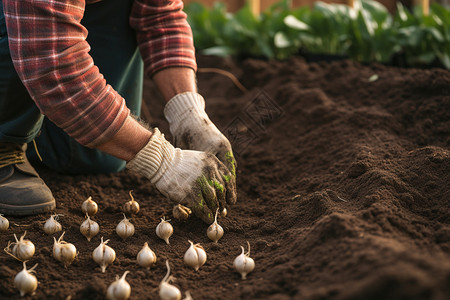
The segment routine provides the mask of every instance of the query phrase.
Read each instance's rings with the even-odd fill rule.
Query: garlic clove
[[[245,250],[241,245],[242,253],[237,257],[236,257],[233,263],[234,268],[241,274],[241,278],[245,281],[247,274],[253,271],[255,266],[254,260],[250,257],[250,245],[247,241],[248,247],[248,252],[244,254]]]
[[[35,247],[33,243],[29,240],[25,240],[24,238],[26,234],[26,230],[25,233],[18,240],[16,235],[14,233],[14,235],[16,242],[8,242],[7,246],[4,250],[7,254],[13,257],[18,260],[22,261],[26,261],[32,258],[35,252]],[[12,245],[12,250],[11,248]]]
[[[153,250],[150,249],[147,242],[145,242],[143,247],[139,252],[137,256],[137,261],[139,265],[148,269],[155,263],[156,263],[156,255]]]
[[[98,234],[99,230],[99,226],[98,223],[90,219],[89,215],[87,213],[86,218],[86,219],[80,226],[80,231],[87,239],[90,242],[91,239]]]
[[[125,279],[126,275],[130,272],[129,271],[125,271],[121,278],[116,277],[116,280],[108,287],[107,292],[106,298],[109,300],[125,300],[129,298],[131,293],[131,287],[127,281]]]
[[[221,213],[221,217],[225,218],[227,215],[227,209],[225,208],[224,207]]]
[[[53,253],[54,258],[59,261],[63,263],[64,267],[66,267],[70,265],[75,259],[78,253],[76,248],[74,245],[63,240],[62,239],[65,233],[64,231],[59,238],[59,239],[54,238]]]
[[[115,252],[110,246],[106,245],[109,241],[110,240],[103,241],[103,237],[101,237],[101,241],[99,247],[95,248],[92,254],[92,257],[95,262],[100,265],[102,273],[103,272],[104,273],[108,265],[112,264],[114,261],[116,257],[116,253]]]
[[[62,226],[61,225],[57,220],[57,217],[58,219],[59,215],[51,215],[49,219],[47,219],[43,227],[45,233],[49,235],[51,235],[62,230]]]
[[[219,209],[216,210],[215,218],[214,222],[208,227],[207,232],[207,236],[215,243],[217,243],[219,239],[223,237],[224,232],[223,228],[217,222],[217,218]]]
[[[35,291],[37,288],[38,282],[36,276],[32,274],[36,271],[33,270],[36,268],[37,264],[27,271],[26,266],[26,262],[23,262],[23,270],[16,274],[15,278],[14,279],[14,283],[15,287],[19,290],[21,298],[27,294],[29,294],[33,295]]]
[[[131,193],[132,191],[130,190],[129,194],[131,198],[131,200],[127,202],[123,205],[122,209],[124,213],[132,214],[136,214],[139,212],[140,208],[140,206],[138,202],[134,200],[134,198]]]
[[[186,294],[185,298],[182,299],[184,300],[193,300],[192,295],[191,297],[190,291],[186,291],[185,296]]]
[[[168,260],[166,260],[166,262],[167,272],[165,276],[162,280],[159,286],[159,295],[161,300],[180,300],[181,298],[181,293],[179,289],[173,285],[169,283],[173,278],[170,274],[170,268]]]
[[[1,214],[0,215],[0,232],[2,231],[6,231],[9,227],[9,220]]]
[[[196,272],[201,266],[205,264],[207,257],[206,253],[203,247],[199,244],[195,244],[191,241],[188,242],[191,244],[187,251],[185,252],[184,257],[184,262],[188,265],[195,269]]]
[[[88,214],[90,216],[95,216],[98,211],[98,206],[96,202],[92,200],[92,198],[91,196],[85,200],[82,204],[81,208],[84,214]]]
[[[131,236],[134,235],[135,229],[134,225],[126,218],[125,214],[122,215],[124,215],[124,219],[116,226],[116,232],[122,239],[126,239],[126,238]]]
[[[182,221],[184,221],[188,219],[192,212],[189,208],[180,204],[179,204],[175,206],[174,205],[172,212],[173,215],[175,219]]]
[[[173,233],[173,228],[171,224],[168,222],[171,220],[165,220],[164,216],[161,220],[161,222],[157,225],[156,229],[156,233],[159,238],[163,239],[166,243],[166,244],[170,244],[169,241],[169,239]]]

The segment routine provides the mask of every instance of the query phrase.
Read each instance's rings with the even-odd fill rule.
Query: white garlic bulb
[[[57,241],[55,237],[54,238],[53,253],[53,257],[57,260],[63,263],[64,266],[66,267],[72,263],[75,259],[77,255],[77,251],[75,246],[71,243],[62,240],[63,237],[65,233],[64,231]]]
[[[130,190],[129,194],[131,198],[131,200],[127,202],[123,205],[122,209],[124,213],[132,214],[136,214],[139,212],[140,208],[140,206],[138,202],[134,200],[134,198],[131,193],[132,191]]]
[[[125,239],[133,235],[135,231],[135,227],[126,217],[124,213],[124,218],[116,227],[116,233],[123,239]]]
[[[225,208],[224,207],[221,213],[221,215],[224,219],[227,215],[227,209]]]
[[[219,209],[216,210],[215,218],[214,222],[208,227],[207,231],[207,235],[213,242],[217,243],[219,239],[223,236],[224,232],[223,228],[217,222],[217,218]]]
[[[109,241],[110,240],[105,240],[107,241],[103,242],[103,237],[101,237],[101,242],[99,246],[95,249],[94,250],[92,254],[93,259],[96,263],[100,265],[102,273],[103,272],[105,272],[107,266],[113,263],[117,254],[115,252],[110,246],[106,245]]]
[[[192,212],[189,208],[180,204],[179,204],[175,206],[174,205],[172,212],[173,215],[175,219],[182,221],[184,221],[188,219]]]
[[[62,226],[61,225],[57,220],[59,216],[60,215],[51,215],[49,219],[48,218],[43,227],[45,233],[46,233],[49,235],[51,235],[62,230]]]
[[[173,233],[173,228],[171,224],[168,222],[171,220],[167,220],[167,222],[164,217],[160,220],[162,221],[157,225],[156,230],[156,235],[160,238],[164,240],[167,244],[171,244],[169,242],[169,239]]]
[[[173,278],[170,274],[170,268],[168,260],[166,260],[166,262],[167,272],[165,276],[162,280],[159,286],[159,295],[161,300],[180,300],[181,298],[181,293],[179,289],[173,285],[169,283]]]
[[[27,271],[26,266],[26,262],[23,262],[23,270],[16,274],[15,278],[14,279],[14,283],[15,287],[19,290],[21,298],[27,294],[29,294],[33,295],[35,291],[37,288],[38,282],[36,276],[32,274],[36,271],[33,270],[36,268],[37,264]]]
[[[199,244],[195,244],[191,241],[189,241],[190,245],[190,246],[184,255],[184,262],[188,265],[195,269],[196,272],[201,266],[205,264],[207,257],[206,253],[203,247]]]
[[[14,235],[16,242],[8,242],[8,244],[4,251],[11,256],[18,260],[22,261],[26,261],[32,258],[35,252],[35,247],[33,243],[29,240],[25,240],[24,238],[26,234],[26,230],[25,233],[21,236],[19,240],[18,240],[16,235],[14,233]],[[11,251],[11,246],[13,247]]]
[[[87,239],[90,243],[91,238],[97,235],[99,231],[99,227],[98,223],[90,219],[89,215],[87,213],[86,215],[86,219],[80,226],[80,231]]]
[[[125,279],[126,275],[130,272],[126,270],[120,279],[117,275],[116,280],[108,287],[107,292],[106,298],[109,300],[125,300],[129,298],[131,293],[131,287],[127,281]]]
[[[247,274],[253,271],[255,266],[254,260],[250,257],[250,245],[247,241],[248,247],[248,253],[243,253],[245,252],[243,247],[241,245],[242,253],[237,257],[236,257],[233,263],[234,268],[241,274],[241,279],[246,279]]]
[[[156,255],[153,250],[149,247],[147,242],[145,242],[143,247],[139,252],[137,256],[137,261],[139,265],[148,269],[155,263],[156,263]]]
[[[98,206],[96,202],[92,200],[92,197],[90,196],[83,202],[81,208],[84,214],[88,214],[90,216],[95,216],[98,211]]]
[[[9,227],[9,223],[8,219],[1,214],[0,215],[0,232],[2,231],[6,231]]]
[[[185,296],[186,294],[185,298],[182,299],[184,300],[193,300],[192,295],[191,297],[190,291],[186,291]]]

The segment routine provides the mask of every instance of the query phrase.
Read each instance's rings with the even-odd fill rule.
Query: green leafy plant
[[[284,59],[301,51],[312,54],[341,55],[366,63],[372,62],[391,63],[394,57],[402,56],[407,66],[420,66],[438,62],[450,70],[450,9],[434,2],[430,8],[430,14],[425,16],[419,7],[410,12],[401,3],[397,3],[397,11],[393,16],[381,3],[370,0],[356,0],[354,8],[340,4],[329,4],[317,1],[312,9],[306,6],[292,9],[289,0],[283,0],[267,9],[258,16],[253,15],[248,4],[244,5],[240,10],[232,14],[227,12],[225,4],[218,2],[209,9],[198,3],[191,3],[184,8],[188,15],[188,20],[193,30],[196,49],[206,54],[244,56]]]

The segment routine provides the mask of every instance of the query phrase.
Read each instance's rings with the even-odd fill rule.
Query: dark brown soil
[[[207,110],[211,118],[230,138],[238,159],[238,203],[229,209],[228,217],[218,219],[226,233],[216,246],[206,236],[206,225],[194,218],[186,222],[173,221],[174,233],[169,246],[155,236],[155,228],[162,216],[171,217],[172,203],[163,197],[144,179],[128,171],[107,175],[67,176],[40,169],[42,176],[54,193],[66,241],[74,243],[79,251],[78,259],[66,269],[52,257],[52,237],[43,233],[42,225],[49,215],[26,218],[10,218],[11,229],[0,234],[1,248],[26,230],[27,237],[36,244],[36,255],[27,265],[38,263],[36,270],[39,286],[33,299],[103,299],[108,285],[126,270],[130,271],[127,280],[132,288],[131,299],[158,299],[158,284],[166,273],[165,260],[169,258],[177,286],[184,292],[189,290],[195,299],[450,299],[450,72],[440,69],[400,69],[376,65],[367,66],[346,60],[329,63],[305,63],[300,57],[283,62],[248,60],[241,62],[208,57],[199,57],[200,68],[214,67],[232,71],[249,91],[243,93],[228,78],[216,73],[199,72],[199,89],[207,100]],[[13,278],[22,268],[21,263],[1,252],[0,257],[0,299],[17,299],[20,295],[13,285]],[[115,233],[115,226],[123,218],[119,206],[129,199],[129,189],[141,205],[142,211],[132,219],[137,234],[123,242]],[[99,203],[100,213],[94,218],[100,225],[102,232],[89,243],[79,232],[79,226],[84,219],[79,204],[89,196]],[[163,104],[151,82],[146,80],[144,118],[170,136],[162,114]],[[103,274],[91,258],[91,252],[99,243],[102,235],[117,252],[117,260]],[[189,245],[188,240],[203,244],[209,257],[206,263],[197,273],[184,264],[182,258]],[[243,282],[231,265],[247,240],[257,267]],[[139,267],[134,259],[146,240],[158,256],[157,264],[149,270]],[[379,79],[369,80],[375,73]]]

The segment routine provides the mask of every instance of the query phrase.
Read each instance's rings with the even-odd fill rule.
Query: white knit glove
[[[234,158],[231,145],[228,140],[211,121],[205,111],[205,102],[202,96],[197,93],[187,92],[175,96],[167,103],[164,110],[164,114],[169,123],[171,132],[174,138],[174,142],[175,146],[184,149],[203,151],[214,154],[228,169],[232,175],[230,180],[234,188],[236,185],[236,162]],[[227,203],[234,204],[236,200],[236,189],[232,191],[227,191]]]
[[[182,150],[174,147],[165,139],[163,134],[156,127],[153,134],[148,144],[127,164],[127,168],[133,170],[149,179],[162,194],[175,201],[183,204],[189,207],[194,213],[198,217],[209,224],[213,222],[214,218],[214,213],[218,207],[223,208],[226,202],[226,195],[228,191],[235,189],[230,180],[231,174],[225,166],[213,155],[209,153],[198,151]]]

